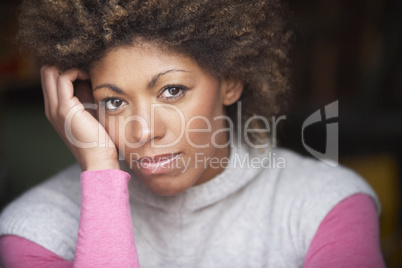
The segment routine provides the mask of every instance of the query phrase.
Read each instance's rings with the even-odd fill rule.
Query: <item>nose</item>
[[[130,124],[127,128],[126,137],[128,138],[130,137],[133,141],[137,143],[144,144],[154,139],[161,139],[165,136],[166,130],[165,125],[160,115],[157,111],[152,110],[151,104],[146,103],[142,103],[133,109],[132,114],[129,118]]]

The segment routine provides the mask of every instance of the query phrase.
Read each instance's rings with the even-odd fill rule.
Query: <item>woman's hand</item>
[[[91,110],[95,112],[95,107],[93,103],[92,90],[90,84],[84,81],[89,79],[88,74],[81,70],[75,69],[71,69],[61,73],[56,67],[48,66],[41,67],[41,80],[44,96],[45,110],[46,116],[73,154],[83,170],[119,169],[118,155],[116,147],[104,128],[90,112]],[[76,82],[75,94],[74,93],[74,82]],[[89,112],[84,108],[90,108]],[[84,102],[88,102],[84,107]]]

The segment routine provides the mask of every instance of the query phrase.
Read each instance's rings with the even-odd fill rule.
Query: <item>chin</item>
[[[151,178],[140,178],[143,183],[154,193],[161,196],[174,196],[179,194],[185,191],[191,187],[194,183],[194,181],[190,181],[185,179],[178,178],[181,176],[170,177],[164,176],[156,176]]]

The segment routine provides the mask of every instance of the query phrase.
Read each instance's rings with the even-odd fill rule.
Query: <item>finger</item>
[[[42,89],[45,97],[45,101],[47,102],[45,105],[45,109],[47,113],[48,118],[54,116],[57,109],[58,104],[57,89],[57,78],[59,75],[59,71],[56,67],[52,66],[46,66],[41,69]]]
[[[89,77],[84,71],[76,69],[72,69],[68,70],[58,77],[57,83],[59,104],[62,105],[67,104],[67,101],[68,102],[74,98],[74,89],[73,82],[77,80],[77,79],[81,80],[85,80],[89,79]]]
[[[46,91],[45,86],[44,72],[47,67],[48,69],[48,66],[42,66],[40,70],[41,84],[43,95],[44,101],[45,113],[48,118],[49,118],[49,112],[48,114],[49,109],[48,104],[49,106],[49,100],[48,95]]]

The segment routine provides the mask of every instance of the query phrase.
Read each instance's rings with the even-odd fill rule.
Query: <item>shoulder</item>
[[[258,168],[257,176],[260,184],[272,185],[276,190],[276,195],[281,195],[285,196],[289,199],[296,199],[308,201],[312,201],[314,197],[321,197],[327,200],[337,196],[344,197],[358,193],[363,193],[371,196],[376,203],[377,209],[379,209],[379,205],[375,193],[366,181],[362,177],[352,170],[340,165],[332,166],[313,158],[304,156],[290,150],[282,148],[275,148],[257,153],[253,150],[254,159],[258,154],[258,165],[254,169]]]
[[[48,249],[65,258],[73,258],[75,243],[76,237],[68,237],[67,233],[76,235],[78,229],[80,208],[80,175],[81,171],[78,165],[73,165],[50,178],[44,182],[31,189],[15,200],[5,208],[0,216],[0,235],[13,234],[28,239]],[[53,238],[58,237],[61,239],[57,241]]]
[[[265,199],[271,215],[269,219],[276,229],[280,229],[280,236],[289,243],[289,242],[299,251],[297,256],[304,256],[312,239],[320,224],[328,213],[338,204],[350,196],[361,193],[371,197],[377,208],[377,214],[380,210],[380,204],[374,191],[364,179],[353,171],[340,165],[334,167],[313,158],[302,156],[292,151],[281,148],[275,148],[272,150],[264,153],[266,157],[270,158],[271,164],[270,168],[262,170],[257,181],[257,185],[256,190],[261,192],[259,196]],[[267,194],[266,189],[270,189],[271,193]],[[276,163],[281,163],[280,167]]]
[[[376,204],[378,210],[381,209],[375,193],[368,183],[362,177],[352,170],[340,165],[332,166],[313,158],[302,156],[289,150],[280,148],[276,148],[273,152],[276,158],[282,158],[285,163],[285,167],[278,173],[278,180],[280,185],[285,189],[293,193],[295,197],[302,198],[305,202],[320,203],[324,201],[335,200],[336,203],[353,194],[362,193],[371,196]]]

